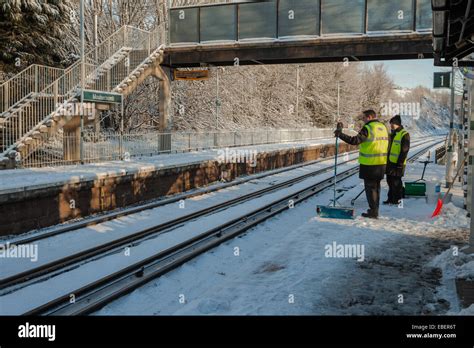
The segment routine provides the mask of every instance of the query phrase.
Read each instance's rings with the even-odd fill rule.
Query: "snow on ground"
[[[451,307],[447,314],[456,315],[474,315],[474,305],[463,309],[456,294],[456,290],[455,283],[456,279],[463,279],[474,280],[474,254],[465,254],[463,251],[456,248],[452,248],[447,250],[433,259],[430,264],[433,267],[441,269],[443,273],[441,284],[439,288],[439,297],[445,298],[451,303]]]
[[[27,258],[18,259],[8,258],[2,260],[2,266],[0,270],[0,279],[22,272],[89,249],[126,236],[138,231],[154,227],[158,223],[166,223],[187,214],[194,213],[219,204],[228,200],[235,199],[243,195],[251,193],[258,189],[267,188],[276,184],[325,168],[332,163],[325,161],[303,167],[290,171],[268,176],[258,180],[254,180],[204,195],[194,197],[185,201],[185,207],[181,209],[176,209],[181,206],[179,202],[171,203],[131,215],[118,218],[113,220],[79,229],[35,242],[38,248],[38,259],[33,262]],[[357,158],[357,154],[348,156],[348,160]],[[356,166],[355,161],[346,168]],[[325,175],[329,177],[333,174],[329,172]],[[10,241],[5,239],[4,243]],[[61,248],[56,247],[61,244]],[[14,244],[14,238],[11,243]]]
[[[455,290],[449,286],[449,272],[454,270],[448,261],[437,265],[436,260],[455,246],[462,248],[467,242],[469,222],[464,211],[452,203],[446,205],[440,218],[430,219],[435,203],[428,204],[424,198],[405,199],[403,207],[382,207],[380,220],[367,220],[359,217],[355,220],[337,220],[321,219],[315,216],[315,205],[327,203],[333,193],[327,192],[306,201],[298,206],[271,219],[240,236],[189,262],[178,269],[150,283],[100,310],[96,315],[291,315],[380,315],[473,314],[470,310],[459,311]],[[360,179],[352,178],[340,184],[348,190],[340,202],[347,205],[361,189]],[[441,182],[445,168],[429,165],[427,179]],[[341,255],[329,253],[333,245],[353,247],[354,254]],[[412,164],[408,172],[408,181],[421,177],[422,164]],[[458,271],[472,274],[473,262],[463,262]],[[361,199],[356,203],[357,215],[366,209],[365,199]],[[386,198],[386,186],[381,197]]]
[[[40,304],[51,300],[60,295],[66,295],[85,285],[122,268],[134,262],[152,255],[159,251],[204,232],[210,228],[217,226],[223,221],[229,221],[247,212],[254,211],[255,207],[267,204],[277,197],[283,197],[302,188],[332,176],[331,171],[294,185],[290,188],[272,193],[215,213],[204,218],[186,223],[168,232],[149,239],[145,242],[131,246],[129,255],[119,252],[110,253],[71,271],[63,273],[50,279],[46,282],[39,282],[12,293],[5,291],[0,298],[0,314],[19,314]],[[109,240],[118,238],[134,231],[153,226],[158,222],[163,222],[186,213],[190,213],[206,207],[241,195],[247,192],[252,192],[258,187],[268,187],[280,181],[306,173],[310,173],[328,164],[321,162],[289,172],[285,172],[209,194],[191,199],[186,201],[185,209],[178,209],[179,204],[175,203],[87,228],[58,236],[38,242],[39,253],[37,262],[33,263],[26,259],[5,259],[5,266],[1,271],[1,277],[6,277],[14,273],[49,262],[67,254],[80,251]],[[343,170],[355,165],[354,164],[340,166]],[[56,247],[61,244],[61,248]]]
[[[57,186],[61,186],[71,183],[77,183],[110,177],[121,176],[160,169],[170,168],[199,163],[218,160],[219,154],[219,149],[214,150],[206,150],[195,152],[172,154],[167,154],[151,157],[134,158],[129,161],[113,161],[94,164],[66,166],[43,168],[38,168],[7,170],[0,171],[0,194],[41,188],[52,185]],[[333,143],[335,139],[318,139],[306,141],[280,144],[270,144],[232,148],[235,150],[248,150],[257,151],[257,154],[281,150],[286,150],[302,148],[310,146]]]
[[[69,271],[55,276],[45,281],[35,282],[14,292],[10,289],[2,290],[0,297],[0,315],[18,315],[60,296],[68,295],[80,288],[112,273],[175,245],[221,225],[222,221],[230,221],[240,216],[251,212],[260,207],[287,196],[291,192],[297,191],[332,177],[331,171],[298,183],[285,190],[280,190],[228,208],[204,217],[184,223],[172,230],[148,238],[145,242],[131,245],[127,254],[126,248],[108,253]],[[281,181],[326,167],[328,163],[318,163],[311,166],[296,169],[298,173],[282,173],[262,179],[190,199],[185,201],[185,206],[182,210],[178,202],[83,229],[38,242],[38,260],[33,263],[28,259],[5,258],[2,262],[0,277],[4,278],[16,273],[57,259],[72,252],[78,252],[113,239],[124,236],[172,219],[216,204],[255,190],[273,185]],[[340,167],[346,170],[355,166],[356,161]]]
[[[461,248],[466,244],[469,222],[464,211],[456,206],[462,204],[461,198],[455,198],[454,203],[446,205],[442,216],[436,220],[429,219],[435,203],[427,204],[425,199],[406,199],[402,207],[382,207],[382,218],[376,221],[359,218],[355,220],[328,220],[315,217],[315,205],[328,203],[333,193],[328,191],[258,226],[242,236],[220,246],[107,306],[96,314],[101,315],[127,314],[148,315],[176,314],[193,315],[224,314],[256,315],[261,314],[317,315],[352,314],[360,315],[395,314],[409,315],[430,314],[472,314],[472,309],[461,309],[457,300],[453,284],[455,276],[474,274],[472,259],[461,262],[450,259],[449,255],[454,246]],[[280,191],[191,222],[141,244],[132,246],[130,256],[124,257],[123,253],[112,254],[43,282],[0,297],[0,312],[4,314],[17,314],[58,295],[70,293],[80,286],[185,239],[193,236],[275,198],[290,193]],[[95,233],[99,239],[142,227],[154,219],[172,218],[171,211],[178,211],[173,205],[167,214],[150,211],[94,227],[91,236]],[[192,210],[234,194],[241,195],[246,186],[238,187],[188,200],[186,206]],[[347,191],[341,201],[347,205],[361,189],[360,179],[352,178],[340,184]],[[444,174],[444,167],[430,165],[426,177],[428,181],[441,182]],[[353,246],[358,255],[328,255],[328,248],[334,246]],[[408,180],[418,179],[421,175],[422,165],[416,163],[408,168]],[[62,248],[84,247],[89,237],[79,241],[61,241]],[[356,203],[357,215],[366,209],[366,200],[362,198]],[[257,185],[273,185],[279,178],[266,179]],[[53,248],[43,255],[50,257],[56,254]],[[291,191],[307,184],[306,182],[292,186]],[[251,190],[258,182],[249,182],[247,190]]]
[[[423,97],[421,101],[419,117],[410,117],[402,116],[402,121],[412,135],[412,140],[414,135],[444,134],[446,135],[449,128],[450,116],[450,112],[448,108],[440,105],[428,97]]]

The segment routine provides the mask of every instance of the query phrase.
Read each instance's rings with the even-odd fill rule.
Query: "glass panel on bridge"
[[[239,39],[271,38],[277,38],[277,21],[276,0],[258,3],[251,3],[239,4]]]
[[[432,29],[433,25],[432,24],[432,15],[431,0],[417,0],[417,10],[416,15],[417,19],[416,30],[427,30]]]
[[[278,12],[279,16],[279,37],[294,36],[316,36],[320,34],[319,25],[319,0],[280,0],[279,8]]]
[[[201,7],[200,15],[200,19],[201,42],[212,41],[233,41],[237,40],[237,7],[234,5],[221,5],[223,6]]]
[[[173,9],[170,11],[171,23],[170,37],[171,43],[198,43],[199,41],[198,23],[199,17],[198,19],[199,8],[190,8],[188,9]]]
[[[322,2],[321,8],[322,14],[322,34],[329,34],[350,33],[359,34],[365,32],[365,0],[321,0]]]
[[[413,8],[414,4],[413,0],[400,0],[396,1],[378,0],[367,0],[368,14],[368,31],[403,31],[414,30]]]

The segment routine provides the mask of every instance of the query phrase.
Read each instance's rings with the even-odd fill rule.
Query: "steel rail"
[[[323,174],[333,169],[329,166],[319,170],[296,177],[285,181],[232,199],[227,201],[216,204],[166,222],[156,225],[152,227],[105,243],[67,256],[50,262],[40,266],[0,279],[0,291],[18,284],[27,282],[45,275],[78,263],[118,248],[126,246],[153,235],[166,231],[186,222],[227,208],[233,205],[238,204],[263,195],[277,191],[285,187],[291,186],[308,178]],[[156,206],[160,206],[171,202],[158,202]],[[353,159],[342,163],[345,164],[357,161]],[[137,211],[143,211],[145,208],[139,207]],[[178,197],[170,200],[173,201],[179,201]]]
[[[291,171],[297,169],[310,166],[327,161],[332,161],[335,156],[331,156],[308,162],[298,164],[287,167],[269,171],[262,173],[248,176],[223,184],[202,188],[188,192],[175,195],[171,197],[157,200],[147,203],[103,214],[90,218],[86,218],[82,221],[68,224],[52,229],[47,229],[47,231],[42,233],[37,233],[23,237],[13,238],[7,241],[12,245],[17,245],[28,244],[59,235],[113,220],[152,209],[169,204],[215,192],[224,189],[242,184],[251,181],[261,179],[266,177]],[[356,154],[358,150],[344,153],[343,156]],[[414,147],[427,141],[420,141],[413,145]],[[348,162],[342,162],[341,165]]]
[[[292,200],[295,205],[329,188],[334,183],[334,178],[332,177],[300,190],[275,201],[223,224],[139,262],[134,264],[74,291],[76,301],[71,304],[69,295],[65,295],[29,311],[24,315],[84,315],[92,312],[155,278],[168,272],[195,257],[227,240],[231,239],[273,216],[289,208],[288,202]],[[343,181],[359,172],[359,167],[354,167],[339,173],[337,178],[338,182]],[[411,159],[417,158],[435,145],[433,143],[414,154]],[[287,187],[293,185],[287,183]]]

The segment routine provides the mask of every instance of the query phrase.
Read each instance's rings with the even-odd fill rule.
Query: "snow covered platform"
[[[264,145],[165,155],[136,159],[126,162],[119,161],[79,166],[69,166],[50,168],[6,170],[0,172],[0,235],[12,235],[111,210],[205,186],[222,180],[229,181],[237,177],[285,167],[334,155],[333,139],[322,139],[304,142]],[[345,144],[341,144],[340,151],[347,151],[356,149]]]
[[[405,199],[403,206],[383,206],[379,220],[370,220],[358,217],[354,220],[333,220],[317,218],[315,211],[315,205],[327,203],[333,194],[329,191],[314,197],[250,230],[243,236],[223,244],[215,249],[192,260],[175,271],[149,283],[100,310],[96,315],[444,315],[474,315],[474,306],[464,308],[457,295],[455,279],[474,279],[474,256],[462,252],[468,241],[469,221],[463,208],[462,191],[457,190],[452,203],[447,204],[440,217],[432,219],[431,214],[436,206],[422,198]],[[347,205],[363,186],[357,176],[339,184],[348,190],[340,202]],[[444,166],[428,165],[426,178],[430,181],[443,182]],[[423,167],[422,163],[409,164],[407,180],[420,179]],[[364,197],[355,203],[358,216],[368,208]],[[384,184],[382,198],[386,197],[388,188]],[[183,296],[187,301],[178,302],[178,295]],[[237,257],[234,250],[239,250]]]

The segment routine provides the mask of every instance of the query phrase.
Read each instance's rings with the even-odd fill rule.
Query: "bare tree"
[[[340,106],[341,120],[349,122],[364,108],[372,108],[379,110],[382,102],[389,97],[394,84],[381,64],[368,69],[361,63],[339,64],[276,65],[227,67],[223,70],[219,70],[219,90],[217,90],[217,69],[212,67],[210,80],[193,82],[173,81],[172,88],[174,110],[172,122],[174,130],[194,130],[317,127],[323,127],[332,125],[337,113],[337,103],[338,83],[341,91]],[[103,41],[123,25],[130,25],[146,30],[153,30],[159,25],[167,21],[168,0],[85,0],[85,30],[88,49],[92,48],[94,43],[94,16],[98,17],[97,26],[98,41]],[[159,83],[151,77],[126,98],[124,121],[127,130],[132,130],[159,127]],[[61,50],[69,50],[71,60],[62,64],[71,63],[78,59],[79,35],[78,15],[72,15],[71,26],[67,26],[65,45]],[[107,128],[118,129],[119,121],[118,113],[108,112],[103,114],[103,126]],[[217,0],[171,0],[171,7],[231,1]],[[80,0],[69,0],[73,10],[78,13]]]

